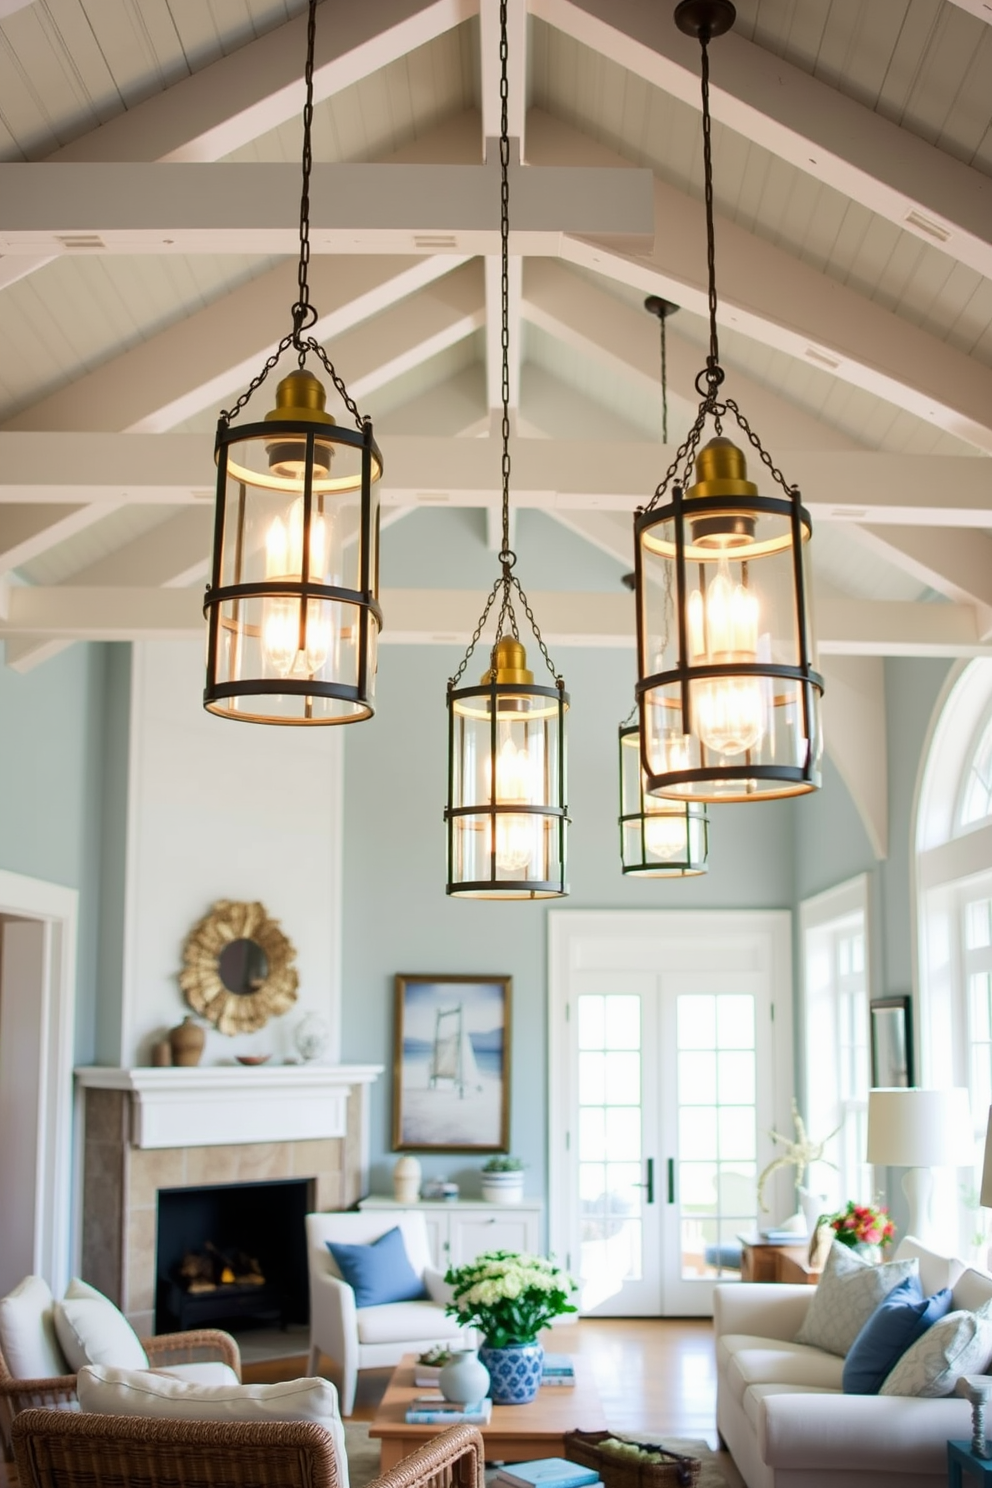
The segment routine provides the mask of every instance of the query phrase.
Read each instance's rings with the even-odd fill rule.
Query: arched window
[[[964,665],[948,690],[931,736],[918,799],[915,842],[919,948],[918,1047],[920,1064],[919,1083],[928,1086],[966,1085],[970,1092],[976,1151],[976,1171],[937,1170],[933,1212],[958,1216],[961,1241],[983,1265],[987,1262],[986,1215],[977,1205],[977,1189],[987,1119],[992,1097],[992,661],[983,658]],[[947,1240],[955,1239],[948,1224]]]

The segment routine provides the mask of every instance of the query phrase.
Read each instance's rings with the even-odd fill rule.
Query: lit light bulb
[[[289,597],[268,597],[263,604],[262,644],[269,661],[279,675],[311,677],[324,668],[333,645],[333,627],[327,605],[318,599],[309,599],[301,646],[299,601]],[[301,496],[293,503],[286,523],[279,515],[273,519],[266,535],[266,578],[300,582],[303,567],[304,504]],[[323,514],[312,513],[310,523],[309,577],[316,582],[325,582],[328,550],[328,525]]]
[[[497,805],[520,805],[533,803],[534,767],[528,754],[517,747],[511,736],[507,732],[497,752],[495,800]],[[533,822],[528,815],[497,816],[496,833],[496,865],[503,872],[519,874],[529,867],[534,853]]]
[[[645,848],[651,856],[666,861],[674,858],[687,856],[687,828],[685,807],[680,805],[673,807],[657,797],[651,797],[645,794],[644,799],[645,818],[644,833]]]
[[[757,660],[759,616],[758,598],[742,584],[733,584],[726,557],[722,557],[704,596],[699,589],[691,591],[687,611],[691,664],[708,665],[753,663]],[[697,731],[703,744],[712,751],[729,757],[755,748],[764,736],[764,709],[760,677],[729,677],[693,682],[693,704]]]

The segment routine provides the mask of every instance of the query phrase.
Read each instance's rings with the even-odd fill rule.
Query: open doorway
[[[0,1296],[29,1274],[41,1274],[60,1296],[70,1275],[72,1225],[72,1087],[78,893],[74,890],[0,870],[0,1133]]]

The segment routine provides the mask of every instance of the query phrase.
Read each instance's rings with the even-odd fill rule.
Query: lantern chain
[[[498,594],[502,595],[491,656],[491,670],[496,671],[496,649],[508,626],[513,638],[519,640],[519,628],[514,606],[514,590],[547,666],[559,689],[564,682],[557,673],[527,597],[513,571],[517,560],[509,540],[509,512],[511,465],[510,446],[509,295],[509,167],[510,151],[508,111],[508,37],[507,0],[500,0],[499,12],[500,108],[500,160],[501,326],[501,512],[502,526],[499,559],[502,572],[490,593],[465,655],[448,686],[454,688],[460,681],[475,650]]]
[[[310,241],[310,182],[313,162],[312,137],[314,87],[313,83],[317,0],[308,0],[307,47],[305,70],[305,100],[303,114],[302,182],[299,231],[298,297],[292,308],[293,330],[279,342],[278,346],[230,410],[223,410],[219,416],[221,425],[229,424],[244,408],[254,393],[266,380],[290,346],[297,350],[299,367],[304,368],[308,351],[316,356],[330,376],[334,386],[359,429],[363,430],[366,422],[322,346],[314,337],[305,335],[318,321],[317,311],[310,301],[308,274],[311,254]]]

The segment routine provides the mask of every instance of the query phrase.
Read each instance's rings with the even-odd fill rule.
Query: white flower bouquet
[[[462,1324],[479,1328],[490,1348],[535,1342],[538,1333],[556,1317],[577,1311],[570,1299],[577,1289],[575,1281],[549,1259],[524,1253],[494,1251],[480,1255],[470,1263],[448,1269],[445,1280],[453,1288],[454,1300],[445,1307],[447,1314],[457,1317]]]

